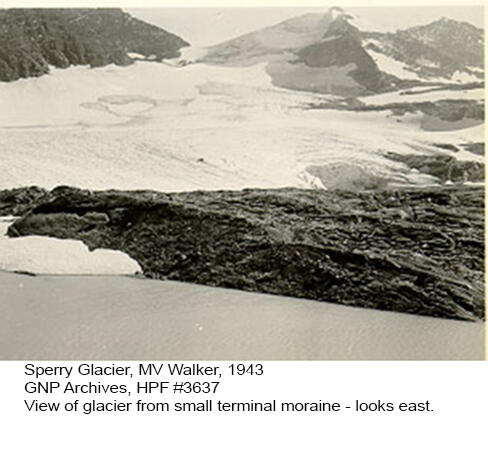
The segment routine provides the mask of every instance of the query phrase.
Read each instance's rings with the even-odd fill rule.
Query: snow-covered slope
[[[143,280],[127,277],[30,277],[0,272],[2,300],[0,304],[0,359],[139,360],[143,359],[176,360],[245,360],[307,359],[354,360],[463,360],[484,358],[484,324],[349,307],[323,302],[308,302],[298,299],[168,281]]]
[[[282,89],[273,86],[263,64],[245,68],[195,64],[179,67],[159,63],[137,62],[133,66],[90,69],[81,67],[57,71],[40,78],[0,84],[0,139],[2,146],[0,165],[0,188],[35,184],[49,188],[62,184],[88,188],[153,189],[164,191],[176,191],[200,189],[240,189],[248,187],[333,187],[358,173],[391,183],[434,183],[434,178],[414,172],[385,156],[388,152],[407,153],[423,152],[447,153],[433,144],[483,142],[482,127],[446,132],[427,132],[421,129],[422,114],[409,114],[396,118],[388,111],[363,112],[308,109],[309,104],[341,100],[334,97]],[[319,167],[325,165],[342,168],[339,179],[320,180],[306,169],[311,166]],[[454,156],[482,161],[484,157],[467,152],[458,152]],[[402,96],[406,102],[415,96]]]

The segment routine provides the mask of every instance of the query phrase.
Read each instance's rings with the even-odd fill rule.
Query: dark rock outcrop
[[[138,261],[147,277],[162,278],[268,293],[280,294],[363,307],[467,320],[484,319],[484,192],[482,188],[453,187],[355,193],[290,189],[199,192],[168,194],[147,191],[133,192],[110,191],[93,192],[66,187],[56,188],[31,211],[9,228],[9,236],[19,236],[31,234],[80,239],[91,248],[109,248],[122,250]]]
[[[461,145],[464,149],[477,155],[485,155],[485,143],[483,142],[477,142],[473,143],[468,143]]]
[[[332,22],[322,40],[307,47],[301,49],[297,52],[298,60],[304,62],[308,67],[315,68],[333,67],[334,66],[341,67],[349,65],[353,65],[354,69],[349,72],[349,75],[361,86],[372,92],[379,92],[389,85],[388,80],[380,71],[375,62],[362,46],[361,34],[358,29],[349,24],[345,16],[339,16],[336,20]]]
[[[34,186],[26,187],[4,190],[0,190],[0,216],[4,216],[8,215],[19,216],[24,214],[40,202],[40,199],[48,193],[45,189]]]
[[[183,39],[162,29],[134,18],[119,9],[36,9],[10,9],[0,10],[0,81],[11,81],[21,78],[34,77],[49,73],[49,65],[64,69],[71,65],[88,65],[92,67],[104,66],[109,64],[128,65],[134,61],[127,53],[132,52],[159,60],[178,56],[180,48],[189,45]]]

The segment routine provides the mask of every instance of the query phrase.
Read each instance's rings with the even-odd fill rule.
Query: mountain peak
[[[461,21],[444,16],[425,25],[422,25],[411,27],[411,29],[434,29],[438,28],[447,29],[464,29],[478,32],[483,31],[472,24],[464,21]]]
[[[400,31],[400,33],[406,34],[426,42],[434,42],[447,48],[459,46],[471,46],[479,53],[482,49],[479,48],[483,40],[483,30],[478,28],[467,22],[459,21],[446,17],[442,17],[434,21],[425,25],[416,26]]]

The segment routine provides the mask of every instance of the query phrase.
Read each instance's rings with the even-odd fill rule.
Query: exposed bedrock
[[[48,193],[45,189],[35,186],[25,187],[2,190],[0,190],[0,216],[6,216],[8,215],[19,216],[25,213],[35,206],[43,196],[44,196]]]
[[[91,248],[108,248],[122,250],[138,261],[147,277],[162,278],[268,293],[280,294],[363,307],[467,320],[484,320],[484,189],[475,187],[445,186],[392,191],[353,193],[349,192],[293,189],[198,192],[167,194],[147,191],[133,192],[111,191],[93,192],[66,187],[57,187],[34,208],[10,227],[9,236],[35,235],[80,239]]]

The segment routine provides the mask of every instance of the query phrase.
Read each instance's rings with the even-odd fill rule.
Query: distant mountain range
[[[210,63],[232,65],[248,65],[260,62],[267,62],[266,69],[276,85],[287,88],[345,95],[354,95],[391,90],[402,87],[431,82],[455,83],[484,81],[484,46],[483,31],[470,24],[443,18],[424,26],[418,26],[390,33],[363,31],[354,26],[354,18],[340,8],[332,8],[325,14],[309,14],[287,20],[276,25],[253,32],[209,48],[202,60]]]
[[[181,50],[190,45],[185,40],[160,28],[136,19],[119,9],[16,9],[0,10],[0,80],[9,81],[49,73],[49,66],[65,68],[71,65],[103,66],[108,64],[127,65],[138,59],[158,61],[177,58],[180,65],[197,61],[216,65],[247,66],[262,62],[276,86],[290,89],[342,95],[351,97],[434,83],[481,83],[484,79],[484,31],[470,24],[443,18],[429,24],[387,33],[361,30],[354,25],[354,17],[336,6],[324,14],[306,14],[199,51]],[[199,55],[191,60],[190,54]]]
[[[49,72],[49,66],[65,68],[71,65],[88,65],[92,67],[104,66],[109,64],[130,65],[138,55],[158,61],[179,56],[179,48],[190,45],[181,38],[162,29],[139,20],[118,9],[0,9],[0,81],[11,81],[23,78],[42,75]]]

